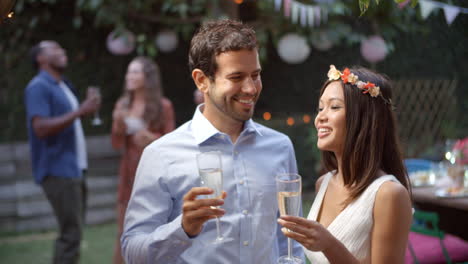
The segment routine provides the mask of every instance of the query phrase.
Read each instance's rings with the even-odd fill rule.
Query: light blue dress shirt
[[[220,132],[205,118],[198,107],[192,120],[146,147],[143,153],[138,167],[131,197],[126,213],[124,231],[121,239],[123,256],[128,263],[187,263],[214,264],[218,263],[267,264],[276,263],[279,255],[287,255],[287,241],[277,222],[278,212],[275,177],[278,173],[297,172],[296,159],[291,141],[287,136],[249,120],[245,122],[244,129],[234,144],[228,135]],[[181,227],[183,196],[193,187],[201,186],[196,161],[196,154],[215,150],[222,152],[223,188],[228,194],[222,207],[226,213],[220,218],[222,236],[233,238],[232,241],[219,244],[209,244],[216,236],[216,226],[214,218],[206,222],[200,234],[190,239]],[[299,244],[293,242],[295,255],[304,258],[302,249]]]

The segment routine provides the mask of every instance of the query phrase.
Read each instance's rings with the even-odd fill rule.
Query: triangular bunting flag
[[[429,16],[433,9],[437,7],[436,6],[432,1],[424,0],[419,0],[421,12],[421,16],[425,19]]]
[[[307,13],[306,6],[302,4],[300,6],[300,11],[301,17],[300,22],[301,20],[301,26],[304,27],[306,26],[307,22]]]
[[[307,7],[308,19],[308,24],[310,27],[314,27],[314,8],[313,6],[309,6]]]
[[[316,6],[315,8],[314,6],[314,12],[315,10],[314,16],[316,24],[319,26],[321,21],[321,10],[320,6]]]
[[[326,24],[328,20],[328,12],[326,8],[322,8],[321,10],[322,16],[321,15],[322,21],[325,25]]]
[[[278,11],[280,10],[281,6],[282,0],[274,0],[275,2],[275,10]]]
[[[448,25],[450,25],[457,16],[459,14],[460,10],[458,7],[447,5],[446,5],[443,7],[446,20]]]
[[[291,3],[291,19],[292,23],[296,24],[298,22],[299,12],[299,5],[296,1],[292,0]]]
[[[284,16],[286,17],[290,17],[291,7],[291,0],[284,0],[284,4],[283,2],[284,8],[283,6],[284,10],[283,10],[284,12]]]

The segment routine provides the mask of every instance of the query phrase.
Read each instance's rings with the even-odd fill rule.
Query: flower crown
[[[356,86],[358,89],[362,90],[364,94],[368,94],[372,97],[376,97],[380,96],[384,101],[386,103],[391,105],[391,100],[384,98],[380,90],[380,87],[371,82],[364,82],[360,80],[358,76],[352,73],[349,68],[345,68],[343,73],[336,69],[334,65],[330,65],[330,69],[327,75],[329,80],[336,80],[341,79],[345,83],[349,83]]]

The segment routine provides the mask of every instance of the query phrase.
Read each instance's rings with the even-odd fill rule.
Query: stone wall
[[[0,145],[0,232],[12,232],[35,230],[44,230],[56,227],[56,222],[51,208],[40,186],[34,183],[31,170],[30,157],[28,142],[16,142]],[[115,220],[116,189],[118,180],[118,171],[119,153],[112,149],[109,135],[86,137],[89,162],[89,170],[87,174],[88,196],[88,207],[86,220],[87,224],[97,224]]]

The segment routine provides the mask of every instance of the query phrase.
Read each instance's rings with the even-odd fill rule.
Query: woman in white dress
[[[400,151],[396,120],[392,103],[391,84],[387,78],[364,68],[347,68],[341,72],[331,65],[328,74],[328,79],[321,89],[319,105],[315,123],[318,133],[317,147],[321,150],[323,167],[329,172],[318,179],[316,185],[317,194],[307,219],[283,215],[278,221],[283,227],[283,233],[302,244],[311,263],[403,263],[412,217],[412,213],[409,182]]]

